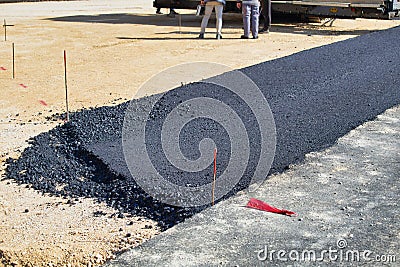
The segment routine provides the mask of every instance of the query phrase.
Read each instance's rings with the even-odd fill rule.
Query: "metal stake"
[[[69,115],[68,102],[68,95],[67,78],[67,63],[66,56],[66,52],[64,49],[64,69],[65,85],[65,91],[66,107],[66,120],[68,123],[69,119]]]
[[[4,41],[7,41],[7,27],[11,26],[15,26],[13,25],[8,25],[7,26],[6,21],[4,18],[4,25],[3,23],[4,31]]]
[[[216,178],[216,160],[217,152],[217,148],[215,148],[214,151],[214,161],[213,176],[212,193],[212,207],[214,204],[214,196],[215,192]]]
[[[13,42],[12,45],[12,79],[15,79],[15,46]]]
[[[8,40],[7,39],[7,26],[5,18],[4,21],[4,25],[3,23],[4,31],[4,41]]]

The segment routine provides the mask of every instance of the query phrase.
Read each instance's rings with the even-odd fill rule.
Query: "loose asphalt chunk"
[[[320,150],[333,145],[337,139],[364,122],[371,120],[387,109],[400,103],[400,91],[397,83],[400,71],[397,52],[400,46],[400,28],[393,28],[302,52],[283,58],[259,64],[240,70],[253,80],[267,99],[275,120],[277,137],[277,143],[275,157],[270,173],[282,172],[291,164],[302,162],[307,153]],[[158,221],[162,227],[167,228],[205,208],[179,208],[166,205],[155,200],[142,190],[132,177],[126,165],[121,146],[122,125],[128,102],[117,106],[96,108],[75,113],[69,123],[35,137],[19,159],[8,161],[7,176],[43,192],[72,197],[93,197],[106,202],[120,211],[143,215]],[[132,104],[134,111],[131,120],[148,121],[148,130],[146,134],[146,144],[152,161],[159,172],[176,184],[202,185],[212,180],[212,165],[199,172],[184,172],[172,166],[162,152],[160,130],[169,111],[184,101],[198,97],[211,97],[229,105],[242,120],[248,132],[250,143],[250,158],[240,182],[228,195],[245,188],[248,184],[259,159],[260,132],[250,107],[230,91],[220,86],[201,83],[192,83],[167,92],[152,109],[156,96],[135,100]],[[198,142],[206,137],[213,139],[219,149],[218,171],[223,172],[229,161],[230,144],[226,131],[217,123],[209,119],[192,120],[181,132],[180,149],[185,156],[192,159],[199,157]],[[190,108],[180,110],[182,116],[191,116]],[[149,118],[146,111],[152,108]],[[133,132],[141,129],[132,128]]]

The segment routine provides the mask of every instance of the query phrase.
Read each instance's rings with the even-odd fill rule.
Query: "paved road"
[[[337,144],[323,151],[309,154],[303,164],[294,166],[284,173],[271,176],[262,187],[251,195],[240,194],[200,213],[134,249],[123,254],[105,266],[113,266],[399,266],[400,258],[400,222],[398,197],[400,193],[400,106],[389,110],[375,120],[364,124],[338,140]],[[292,210],[298,213],[299,217],[290,217],[244,208],[250,197],[255,197],[278,207]],[[316,259],[307,261],[309,255],[307,251],[314,251]]]
[[[351,130],[388,109],[400,103],[400,92],[398,84],[399,62],[396,55],[400,45],[399,28],[373,33],[345,41],[306,51],[287,57],[249,67],[241,70],[257,84],[267,99],[275,119],[277,134],[277,149],[271,173],[283,171],[291,164],[302,162],[308,153],[330,147],[327,151],[311,154],[303,165],[295,167],[281,175],[273,176],[262,188],[252,195],[280,207],[294,210],[301,215],[298,219],[269,214],[243,208],[250,196],[240,194],[198,214],[138,248],[126,253],[109,266],[133,265],[138,266],[254,266],[266,264],[284,265],[291,264],[299,266],[329,264],[334,265],[347,259],[323,258],[329,262],[280,261],[275,254],[263,261],[259,260],[255,251],[259,251],[262,260],[265,246],[269,252],[283,250],[287,258],[291,250],[295,250],[293,257],[304,249],[315,250],[318,257],[323,250],[338,248],[336,242],[340,239],[348,244],[340,252],[354,254],[367,250],[372,252],[358,262],[354,258],[343,265],[371,264],[376,267],[382,263],[367,263],[368,258],[382,256],[393,261],[392,255],[399,257],[398,188],[399,168],[399,108],[393,109],[377,120],[347,134]],[[166,103],[176,103],[181,95],[188,98],[195,96],[198,90],[208,91],[205,86],[194,84],[171,93]],[[250,160],[243,179],[252,175],[259,154]],[[100,149],[94,151],[118,171],[118,166]],[[219,99],[229,103],[232,96],[228,92],[219,94]],[[240,114],[246,113],[246,106],[239,103],[236,112]],[[157,131],[153,131],[152,144],[159,145]],[[257,145],[257,130],[249,137]],[[155,114],[154,119],[161,124],[164,118]],[[99,142],[97,146],[104,149],[106,142]],[[196,132],[187,130],[196,141]],[[193,146],[185,148],[193,152]],[[164,159],[160,157],[159,162],[164,164]],[[189,157],[197,155],[188,152]],[[199,184],[206,182],[198,180]]]

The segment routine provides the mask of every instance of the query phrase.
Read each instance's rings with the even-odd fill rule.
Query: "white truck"
[[[389,19],[399,16],[400,0],[272,0],[272,12],[275,13],[299,15],[314,17],[345,18],[366,18]],[[154,0],[153,6],[157,8],[193,9],[196,9],[200,1],[196,0]],[[226,0],[227,3],[225,9],[226,12],[234,11],[238,11],[236,7],[236,0]]]

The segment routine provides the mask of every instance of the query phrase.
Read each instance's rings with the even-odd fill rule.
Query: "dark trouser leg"
[[[269,29],[271,26],[271,0],[263,0],[261,1],[262,5],[262,10],[261,12],[263,16],[264,20],[264,29]]]

